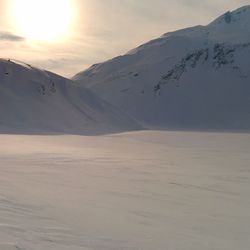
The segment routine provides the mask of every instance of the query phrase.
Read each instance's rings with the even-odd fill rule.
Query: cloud
[[[16,42],[20,42],[25,40],[25,38],[14,34],[10,32],[2,31],[0,31],[0,40]]]

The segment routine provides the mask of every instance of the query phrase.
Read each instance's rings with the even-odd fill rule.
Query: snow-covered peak
[[[184,42],[191,40],[199,41],[202,43],[206,43],[213,42],[233,44],[246,43],[250,42],[250,5],[248,5],[235,10],[231,12],[229,11],[224,14],[206,26],[200,25],[179,30],[173,32],[169,32],[165,34],[161,37],[157,39],[151,41],[131,51],[134,53],[150,47],[160,46],[170,40],[182,38]]]
[[[113,132],[128,130],[140,127],[133,120],[115,108],[98,97],[89,90],[79,86],[75,82],[50,72],[36,68],[30,65],[18,61],[10,60],[0,59],[0,98],[1,102],[0,109],[0,133],[52,133],[91,134]]]
[[[235,23],[241,23],[241,25],[247,24],[248,26],[250,22],[250,5],[248,5],[237,9],[234,11],[229,11],[224,14],[211,23],[210,26],[215,25],[220,25],[227,24],[227,25]]]
[[[200,25],[192,27],[189,28],[186,28],[172,32],[169,32],[165,34],[161,37],[166,38],[167,38],[175,36],[176,38],[176,36],[180,36],[193,37],[199,35],[205,31],[207,29],[204,26]]]
[[[235,11],[226,13],[206,26],[197,26],[167,33],[132,50],[124,56],[120,56],[106,62],[95,65],[89,69],[76,75],[73,79],[92,90],[102,98],[123,110],[147,127],[159,128],[206,129],[243,129],[250,130],[250,118],[249,113],[250,97],[250,88],[249,84],[250,74],[250,7],[246,6]]]
[[[232,12],[228,12],[206,26],[199,25],[167,33],[136,48],[131,50],[127,54],[112,59],[100,64],[96,64],[84,71],[77,74],[73,79],[79,81],[86,79],[86,85],[91,86],[96,83],[95,76],[101,78],[106,81],[112,80],[131,74],[132,76],[135,68],[131,65],[136,65],[137,69],[145,70],[152,65],[160,64],[164,61],[175,63],[187,54],[191,53],[194,51],[214,48],[218,44],[226,44],[234,47],[246,45],[250,43],[250,6],[245,6]]]
[[[245,6],[243,7],[231,12],[229,11],[224,14],[208,25],[207,27],[209,34],[209,38],[216,41],[221,42],[234,44],[239,43],[246,43],[250,41],[250,6]]]

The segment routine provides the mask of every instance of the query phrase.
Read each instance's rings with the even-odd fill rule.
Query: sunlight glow
[[[67,35],[67,32],[69,32],[72,22],[74,14],[73,4],[71,0],[11,0],[11,12],[14,18],[16,28],[20,34],[31,40],[45,40],[49,41],[59,39]]]

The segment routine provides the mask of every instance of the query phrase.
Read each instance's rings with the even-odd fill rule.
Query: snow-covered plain
[[[250,134],[167,132],[144,131],[104,136],[42,136],[20,135],[0,135],[0,250],[6,250],[123,250],[220,250],[249,249],[250,243]]]

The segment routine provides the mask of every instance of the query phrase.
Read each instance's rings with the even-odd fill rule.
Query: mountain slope
[[[49,72],[36,69],[29,65],[8,60],[1,59],[0,64],[0,132],[19,133],[70,133],[91,134],[112,132],[135,129],[137,126],[133,120],[126,116],[122,115],[120,111],[103,101],[88,90],[83,88],[79,88],[74,82]]]
[[[228,12],[206,26],[198,26],[168,33],[133,50],[129,51],[126,55],[117,57],[104,63],[94,65],[90,68],[76,75],[73,79],[83,86],[87,87],[107,101],[122,109],[146,126],[152,128],[191,129],[221,129],[250,130],[250,31],[250,6],[246,6],[232,12]]]

